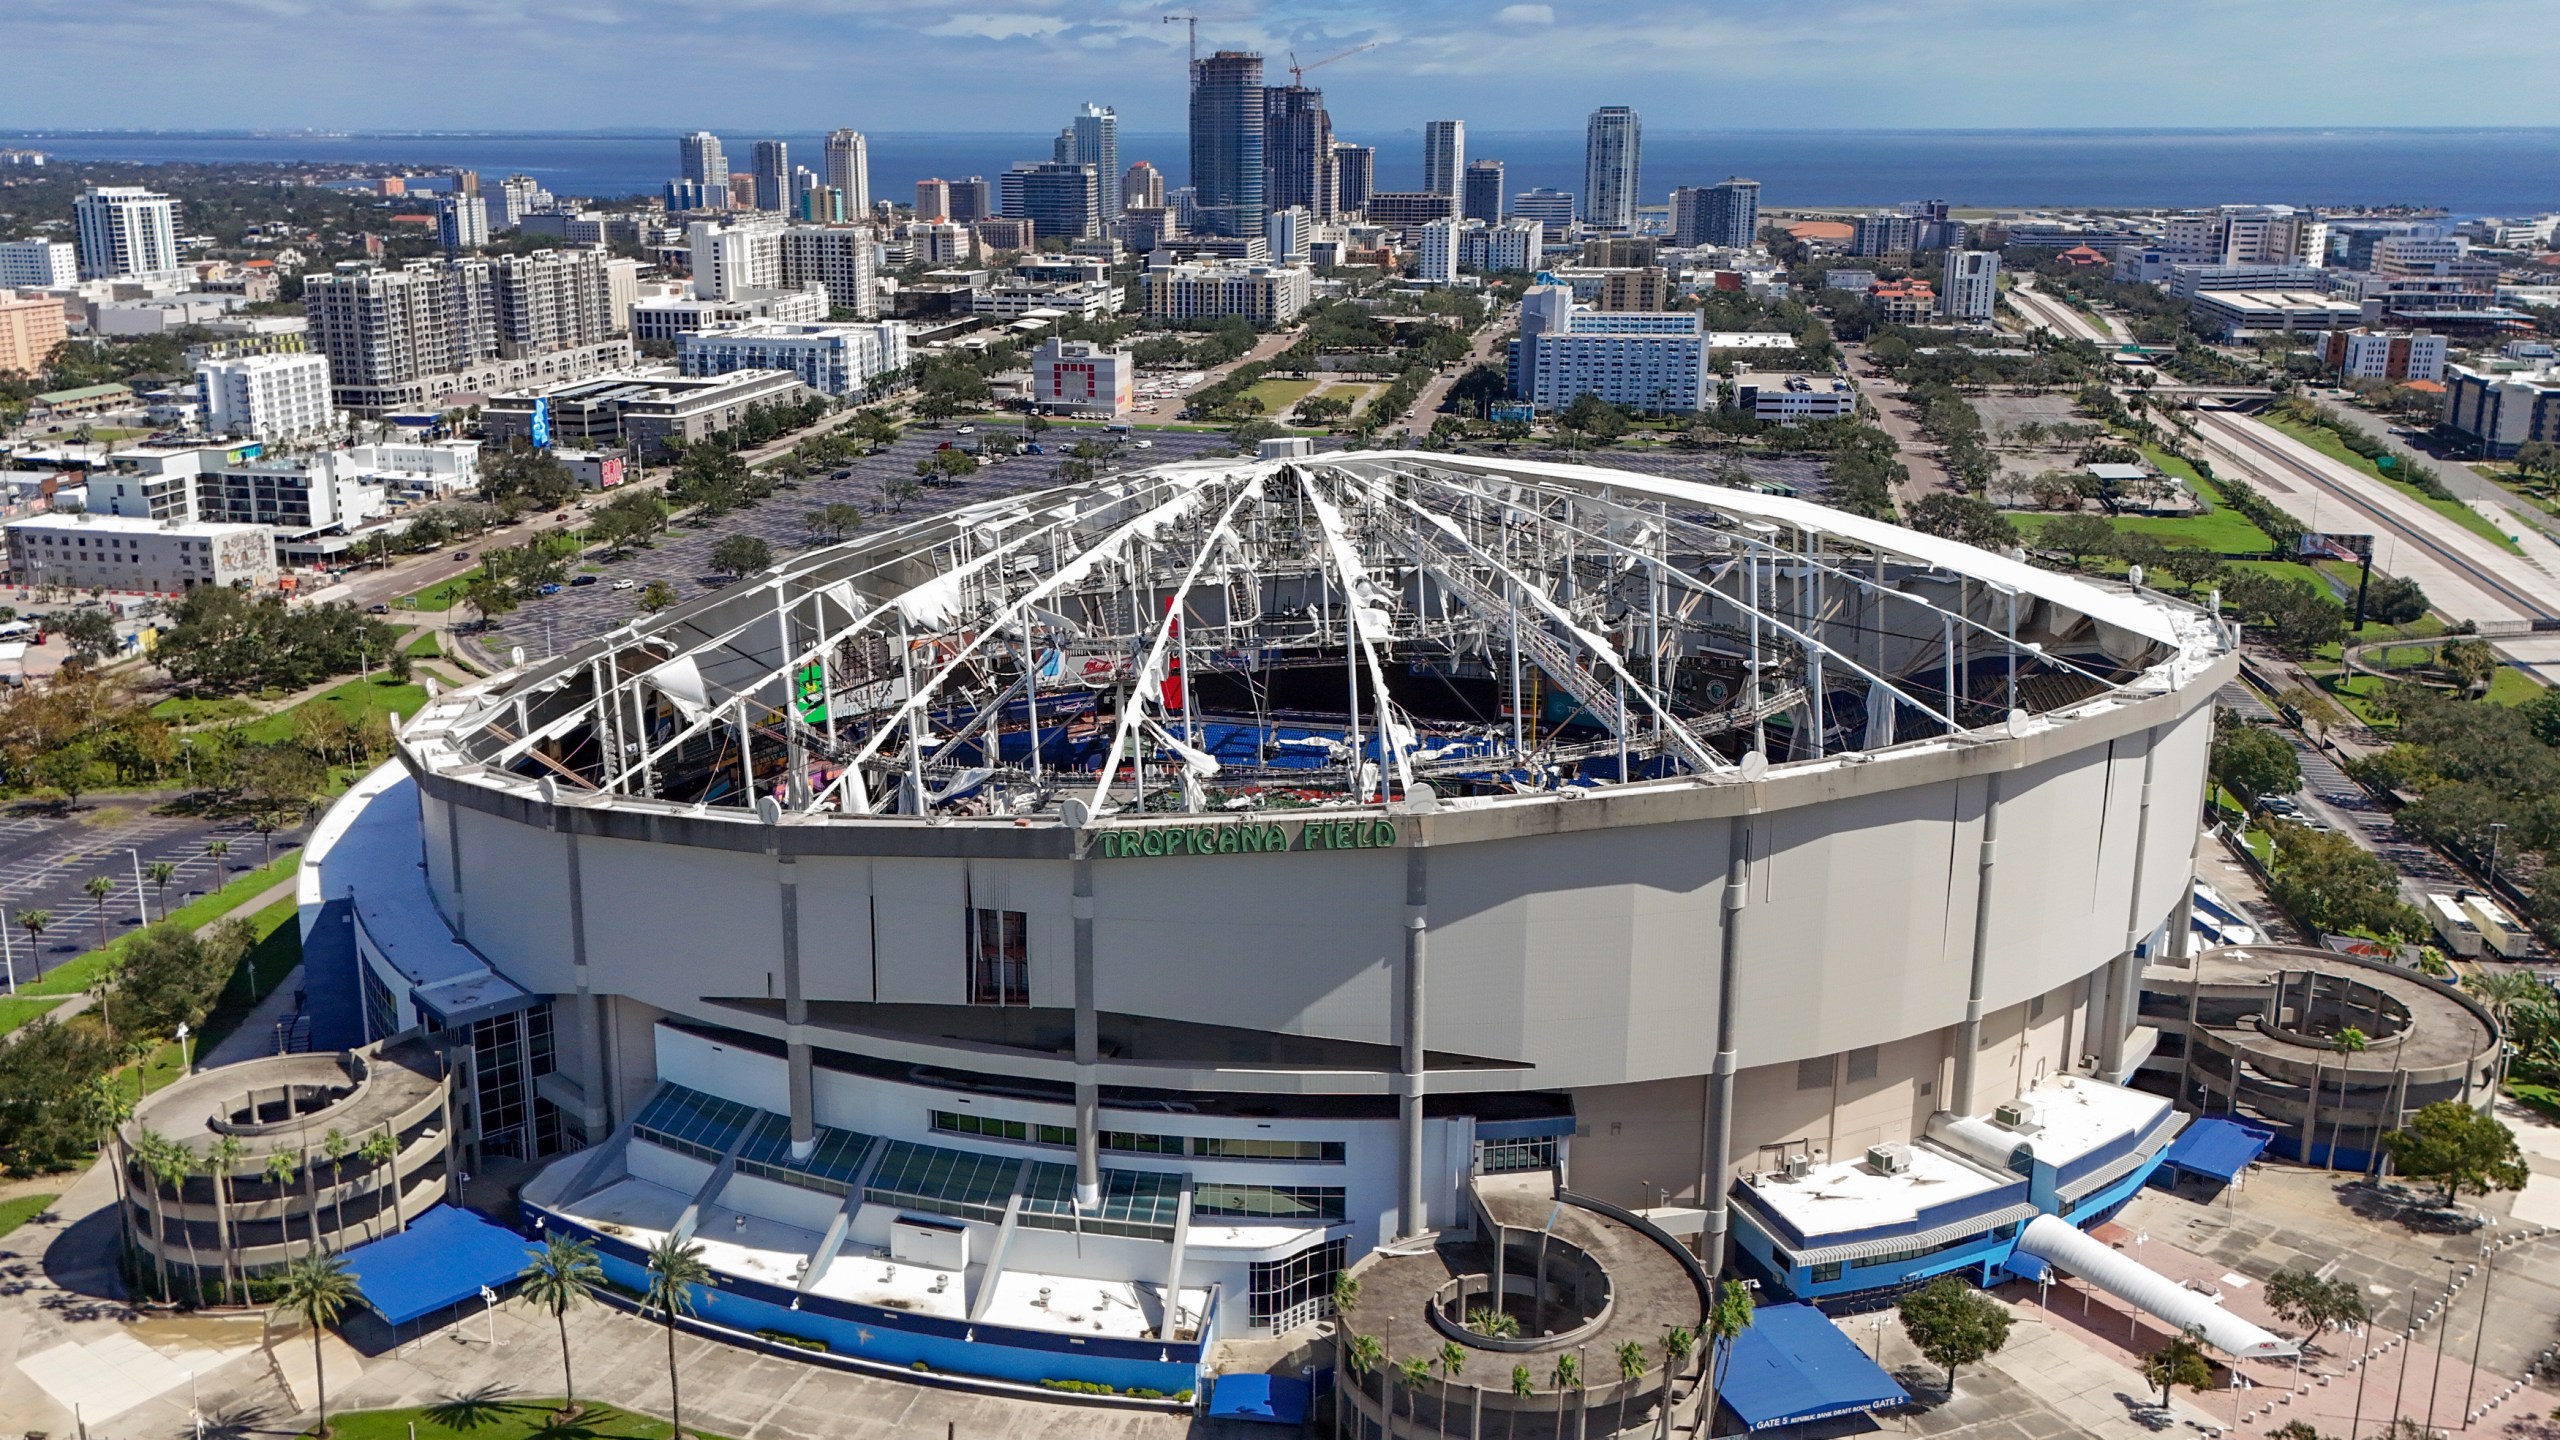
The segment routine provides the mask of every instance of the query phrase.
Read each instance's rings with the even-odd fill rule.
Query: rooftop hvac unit
[[[2016,1104],[2005,1104],[1995,1107],[1992,1117],[1995,1123],[2005,1128],[2018,1129],[2029,1123],[2025,1108]]]
[[[1812,1159],[1806,1155],[1793,1155],[1788,1157],[1785,1163],[1785,1173],[1788,1179],[1801,1180],[1809,1177],[1813,1167]]]
[[[1910,1173],[1914,1158],[1908,1147],[1896,1145],[1879,1145],[1868,1148],[1866,1159],[1869,1167],[1881,1175],[1896,1175]]]

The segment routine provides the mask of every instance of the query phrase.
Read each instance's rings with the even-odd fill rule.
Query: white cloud
[[[1545,4],[1511,4],[1497,11],[1494,17],[1497,22],[1519,25],[1553,25],[1555,17],[1552,6]]]
[[[936,36],[1002,40],[1055,35],[1067,29],[1069,23],[1052,15],[1017,14],[958,14],[926,29],[923,33]]]

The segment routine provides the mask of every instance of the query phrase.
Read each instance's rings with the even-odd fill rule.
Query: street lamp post
[[[2487,880],[2493,895],[2497,884],[2497,858],[2501,832],[2508,827],[2505,822],[2492,822],[2486,827],[2489,835],[2489,845],[2487,859]]]

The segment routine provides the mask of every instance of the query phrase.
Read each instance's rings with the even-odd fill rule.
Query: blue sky
[[[1429,0],[1194,0],[1204,46],[1260,49],[1276,76],[1292,49],[1306,62],[1373,41],[1375,47],[1314,72],[1340,128],[1378,132],[1454,115],[1483,130],[1574,128],[1595,104],[1636,104],[1654,128],[2560,125],[2560,27],[2547,0],[2142,0],[2134,5],[2013,0],[1618,0],[1614,3]],[[1042,127],[1085,98],[1115,105],[1132,131],[1181,128],[1183,26],[1159,21],[1167,3],[1067,3],[1063,0],[447,0],[7,0],[0,4],[0,127],[718,128],[810,131],[844,124],[877,131],[1019,130]]]

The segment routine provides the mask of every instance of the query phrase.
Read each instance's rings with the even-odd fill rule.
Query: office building
[[[295,439],[332,430],[337,423],[332,404],[329,366],[325,355],[307,352],[258,354],[208,360],[196,369],[208,432],[266,441]]]
[[[1144,275],[1148,316],[1173,320],[1214,319],[1237,314],[1260,326],[1282,323],[1292,318],[1312,300],[1312,273],[1304,267],[1258,263],[1183,263],[1149,266]]]
[[[20,286],[34,288],[69,288],[80,279],[76,247],[68,242],[31,239],[0,243],[0,289]]]
[[[2334,277],[2328,271],[2288,264],[2172,263],[2153,282],[2163,284],[2172,298],[2189,299],[2210,292],[2248,290],[2285,290],[2326,291]]]
[[[853,225],[822,226],[804,225],[785,228],[780,234],[779,287],[799,291],[815,286],[824,289],[831,309],[864,320],[878,316],[876,237],[870,226]],[[964,240],[967,233],[962,226],[928,227],[951,230]]]
[[[1627,106],[1607,106],[1594,110],[1587,121],[1583,219],[1598,229],[1630,230],[1634,225],[1640,191],[1641,127],[1637,113]]]
[[[1135,363],[1130,351],[1107,349],[1087,341],[1069,341],[1053,337],[1044,341],[1033,354],[1030,402],[1036,411],[1092,418],[1118,418],[1131,409]]]
[[[1674,289],[1669,273],[1658,266],[1609,269],[1601,278],[1597,308],[1604,313],[1656,313],[1669,311]]]
[[[658,342],[674,345],[685,335],[719,324],[765,321],[806,324],[825,322],[834,308],[826,291],[813,283],[802,289],[751,289],[729,298],[710,299],[679,296],[654,296],[635,301],[630,312],[631,338],[635,344]]]
[[[310,348],[327,355],[337,408],[368,413],[419,408],[452,393],[580,378],[628,361],[631,343],[615,337],[611,257],[600,251],[558,249],[504,257],[412,262],[394,270],[363,268],[305,276],[303,296]]]
[[[1104,225],[1117,220],[1123,208],[1116,111],[1087,101],[1075,114],[1070,125],[1071,145],[1065,160],[1092,168],[1097,186],[1097,209],[1099,219]]]
[[[1139,159],[1128,166],[1122,177],[1122,212],[1132,207],[1162,208],[1165,203],[1165,187],[1162,173],[1148,161]]]
[[[1363,214],[1375,186],[1375,148],[1336,140],[1332,150],[1336,185],[1334,215],[1338,218]]]
[[[1422,191],[1454,196],[1462,195],[1461,182],[1465,167],[1464,121],[1456,120],[1426,121],[1423,134],[1423,172]]]
[[[1580,244],[1580,262],[1582,266],[1600,269],[1652,267],[1660,262],[1660,242],[1653,237],[1613,235],[1585,237]]]
[[[695,296],[705,299],[732,299],[749,292],[784,288],[781,257],[784,226],[777,217],[750,215],[724,222],[694,221],[686,229]]]
[[[1031,221],[1036,240],[1058,238],[1075,240],[1100,234],[1100,202],[1099,173],[1093,165],[1050,161],[1021,172],[1021,217]]]
[[[848,218],[841,193],[832,186],[824,184],[813,184],[799,194],[794,212],[794,218],[815,225],[844,224]]]
[[[867,139],[862,132],[847,128],[830,131],[824,142],[824,183],[837,192],[841,199],[844,220],[869,220],[871,204],[869,181]]]
[[[1545,227],[1538,220],[1516,217],[1493,225],[1470,219],[1459,234],[1459,269],[1482,274],[1535,272],[1541,265]]]
[[[972,227],[953,222],[930,224],[910,224],[906,230],[906,238],[914,253],[914,262],[928,266],[941,267],[964,263],[974,258],[977,249]]]
[[[1273,211],[1297,206],[1321,221],[1335,214],[1338,183],[1334,167],[1335,142],[1320,90],[1301,86],[1271,87],[1264,91],[1265,203]]]
[[[757,407],[795,402],[811,392],[788,370],[743,370],[715,376],[688,377],[664,366],[581,377],[577,382],[489,395],[480,417],[487,441],[502,447],[530,434],[537,410],[545,416],[554,445],[597,450],[632,449],[646,463],[661,463],[679,449],[742,426]]]
[[[1854,219],[1849,251],[1852,255],[1867,257],[1908,255],[1914,247],[1915,219],[1899,212],[1859,215]]]
[[[1462,218],[1480,221],[1488,225],[1499,223],[1504,218],[1505,168],[1501,160],[1477,159],[1466,162],[1462,187]]]
[[[1574,305],[1568,286],[1532,285],[1521,305],[1520,337],[1510,342],[1507,367],[1512,395],[1545,413],[1562,409],[1582,394],[1650,413],[1693,411],[1707,406],[1713,383],[1700,316],[1694,312],[1646,313],[1600,313]]]
[[[949,183],[939,178],[927,178],[917,182],[915,189],[914,218],[921,222],[936,223],[951,220],[951,189]]]
[[[1518,193],[1513,198],[1511,212],[1514,216],[1538,220],[1545,226],[1549,234],[1561,238],[1573,227],[1578,213],[1578,200],[1574,193],[1541,187]]]
[[[2198,328],[2225,340],[2246,333],[2318,331],[2356,327],[2365,321],[2363,306],[2313,290],[2251,290],[2215,290],[2196,294],[2189,302],[2190,319]]]
[[[1303,206],[1291,206],[1270,211],[1265,224],[1266,252],[1269,258],[1284,264],[1302,264],[1307,262],[1315,226],[1313,218]]]
[[[754,147],[753,204],[756,210],[775,213],[787,213],[790,208],[792,180],[787,143],[779,140],[757,141]]]
[[[1264,103],[1261,56],[1247,52],[1221,51],[1192,64],[1190,103],[1190,186],[1194,191],[1199,233],[1232,237],[1261,235],[1266,202],[1263,190],[1265,174]]]
[[[843,323],[790,324],[774,322],[720,323],[682,336],[676,344],[681,372],[690,377],[719,376],[741,371],[789,370],[808,388],[832,396],[866,396],[899,377],[907,364],[906,324],[893,320],[865,324]]]
[[[1734,177],[1712,187],[1678,187],[1671,194],[1672,244],[1682,247],[1708,246],[1749,250],[1758,244],[1759,181]]]
[[[2331,332],[2324,337],[2321,355],[2328,368],[2342,379],[2398,382],[2443,380],[2448,345],[2444,336],[2426,332],[2356,330]]]
[[[1459,272],[1459,238],[1463,221],[1444,217],[1430,221],[1420,226],[1416,276],[1421,283],[1428,285],[1445,285],[1454,283]]]
[[[1368,222],[1404,237],[1417,236],[1423,226],[1435,220],[1458,218],[1458,196],[1437,192],[1373,192],[1364,211]]]
[[[980,249],[990,251],[1029,251],[1035,247],[1035,235],[1030,221],[1024,218],[996,215],[976,221],[971,227]]]
[[[2159,244],[2176,262],[2210,265],[2254,265],[2321,268],[2328,248],[2327,225],[2311,214],[2284,205],[2227,205],[2211,209],[2186,211],[2167,217]]]
[[[1813,421],[1844,418],[1855,414],[1856,395],[1846,378],[1828,374],[1762,373],[1738,372],[1731,381],[1734,406],[1761,422],[1793,427]]]
[[[1948,319],[1987,323],[1992,317],[1998,300],[1999,252],[1952,248],[1944,251],[1940,287],[1941,313]]]
[[[0,287],[0,375],[41,375],[54,353],[67,339],[67,316],[61,299],[45,294],[22,295]]]
[[[155,520],[78,512],[55,512],[7,523],[10,572],[15,584],[124,593],[177,594],[207,584],[263,589],[274,587],[277,572],[273,537],[265,526]]]
[[[967,225],[1001,213],[994,199],[992,185],[982,176],[971,176],[964,179],[948,182],[948,217],[951,222]]]
[[[122,279],[175,280],[183,272],[174,229],[174,200],[139,187],[91,187],[74,202],[80,278],[98,280]]]
[[[2560,366],[2544,359],[2525,367],[2452,365],[2446,368],[2443,379],[2447,389],[2443,420],[2444,429],[2472,445],[2483,459],[2510,459],[2525,443],[2560,443]]]
[[[677,179],[700,187],[707,193],[726,196],[730,170],[721,140],[707,131],[697,131],[678,139],[679,163]]]
[[[438,242],[449,253],[480,248],[487,244],[490,236],[488,203],[479,197],[465,196],[445,196],[434,202]]]

